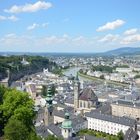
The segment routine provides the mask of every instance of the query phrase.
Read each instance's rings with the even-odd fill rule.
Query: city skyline
[[[140,47],[140,26],[139,28],[140,19],[138,18],[139,8],[140,1],[136,0],[133,1],[129,0],[107,0],[103,1],[99,0],[85,0],[87,1],[78,0],[74,1],[74,0],[69,1],[63,0],[29,0],[22,1],[14,0],[16,1],[9,0],[5,1],[1,0],[0,11],[0,51],[23,52],[82,52],[102,52],[122,47]]]

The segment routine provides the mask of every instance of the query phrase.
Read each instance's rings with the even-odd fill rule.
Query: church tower
[[[52,90],[53,89],[49,86],[47,90],[46,104],[45,109],[45,118],[44,116],[45,120],[44,121],[46,126],[50,125],[50,124],[54,123],[54,116],[53,111],[53,107],[52,100],[53,102],[52,94],[53,96]]]
[[[62,123],[61,128],[61,132],[64,139],[68,139],[72,137],[72,122],[69,118],[69,113],[65,113],[65,119]]]
[[[80,88],[80,84],[78,76],[78,75],[77,73],[74,83],[74,111],[77,112],[77,110],[79,107],[79,96]]]

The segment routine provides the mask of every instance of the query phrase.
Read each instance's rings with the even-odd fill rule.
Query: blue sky
[[[13,0],[0,0],[0,51],[33,52],[101,52],[122,47],[140,47],[140,17],[139,19],[140,7],[139,9],[140,1],[138,0],[47,0]]]

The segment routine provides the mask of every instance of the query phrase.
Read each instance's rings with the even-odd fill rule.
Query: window
[[[80,100],[80,107],[82,107],[82,102]]]
[[[50,112],[50,116],[52,116],[52,112]]]

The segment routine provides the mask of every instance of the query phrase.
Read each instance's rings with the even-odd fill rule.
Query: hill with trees
[[[26,75],[35,74],[33,73],[41,72],[43,68],[48,68],[48,69],[56,74],[60,74],[61,73],[61,69],[59,69],[55,62],[50,62],[48,58],[39,56],[10,56],[8,57],[0,56],[0,80],[4,79],[5,78],[8,76],[8,72],[6,71],[9,71],[9,84],[11,84],[13,80],[14,81],[19,79]],[[23,63],[22,65],[22,61],[23,57],[29,64],[24,65]]]

